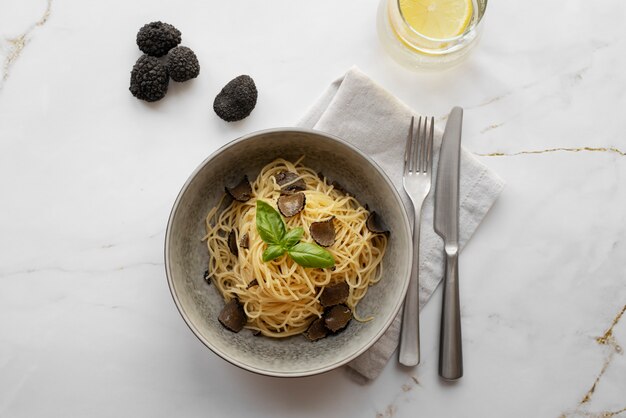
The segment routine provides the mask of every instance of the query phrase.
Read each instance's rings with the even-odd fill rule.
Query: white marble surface
[[[301,417],[626,417],[626,358],[619,344],[626,344],[626,317],[616,324],[607,339],[600,339],[626,306],[626,191],[625,123],[626,95],[626,4],[622,1],[490,2],[482,43],[462,66],[446,72],[418,74],[405,70],[385,55],[375,36],[376,0],[189,2],[159,1],[0,0],[0,60],[4,62],[0,87],[0,417],[218,416]],[[293,125],[329,82],[354,64],[417,110],[443,117],[453,104],[466,107],[464,145],[500,174],[509,184],[460,258],[466,376],[455,384],[443,384],[436,375],[440,292],[422,312],[423,364],[408,371],[391,361],[378,379],[365,387],[356,384],[341,370],[308,379],[282,380],[252,375],[224,362],[199,343],[183,323],[171,300],[163,272],[163,240],[167,217],[178,190],[193,168],[217,147],[238,136],[262,128]],[[203,67],[199,78],[185,85],[172,85],[166,100],[150,105],[134,99],[128,91],[129,70],[139,54],[133,40],[139,26],[158,18],[173,23],[183,31],[183,43],[196,50]],[[212,99],[225,82],[244,72],[255,77],[260,93],[257,109],[243,122],[226,124],[211,112]],[[599,150],[529,152],[586,146]]]

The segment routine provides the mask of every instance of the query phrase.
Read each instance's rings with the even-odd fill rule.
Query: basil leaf
[[[268,244],[280,244],[286,233],[285,225],[279,213],[267,203],[257,200],[256,205],[256,222],[257,230],[261,238]]]
[[[302,227],[298,227],[288,231],[282,240],[281,244],[286,250],[292,247],[299,242],[303,235],[304,231]]]
[[[302,242],[295,245],[288,250],[288,253],[295,262],[304,267],[321,268],[334,267],[335,261],[331,253],[318,245],[311,243],[302,243]]]
[[[275,259],[283,255],[286,251],[281,245],[269,245],[265,251],[263,253],[262,258],[264,262],[267,262]]]

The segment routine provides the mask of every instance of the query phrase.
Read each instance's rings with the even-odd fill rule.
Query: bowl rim
[[[179,313],[193,334],[208,348],[214,353],[228,362],[240,368],[257,374],[274,377],[302,377],[315,375],[331,371],[348,363],[353,360],[373,346],[388,329],[396,317],[404,301],[408,288],[413,258],[413,241],[409,238],[405,256],[407,261],[402,286],[401,296],[392,309],[392,313],[377,333],[365,344],[358,350],[346,357],[333,362],[325,366],[309,370],[280,372],[250,365],[232,358],[226,353],[221,351],[202,335],[189,318],[184,308],[180,302],[173,283],[170,257],[171,253],[170,248],[173,221],[178,211],[182,197],[197,174],[227,149],[238,143],[243,142],[257,136],[278,133],[312,134],[327,138],[349,148],[358,154],[371,164],[381,175],[391,190],[396,203],[401,208],[402,220],[408,237],[413,236],[406,208],[397,189],[391,181],[386,172],[370,157],[355,146],[343,139],[331,134],[313,129],[294,127],[279,127],[255,131],[241,136],[224,144],[203,160],[189,176],[181,188],[175,200],[169,215],[165,234],[164,257],[165,271],[170,292]]]

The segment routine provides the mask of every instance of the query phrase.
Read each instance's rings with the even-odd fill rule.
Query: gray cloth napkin
[[[344,76],[332,83],[322,96],[299,122],[299,126],[310,128],[336,135],[351,143],[373,158],[386,172],[399,191],[409,214],[413,213],[412,206],[403,189],[402,180],[404,149],[411,115],[421,115],[416,113],[356,68],[351,68]],[[460,247],[464,246],[486,214],[504,187],[504,182],[467,151],[462,150],[461,156],[460,209]],[[420,307],[424,306],[442,279],[444,267],[442,239],[433,230],[434,185],[424,205],[421,223],[420,262]],[[375,345],[348,365],[354,377],[363,382],[377,377],[397,347],[401,323],[401,311],[388,330]],[[441,141],[441,130],[435,129],[435,164]]]

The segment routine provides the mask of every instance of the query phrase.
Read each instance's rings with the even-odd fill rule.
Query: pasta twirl
[[[369,319],[357,316],[356,307],[370,286],[380,280],[382,269],[382,262],[387,243],[387,235],[371,233],[365,225],[369,212],[352,196],[345,194],[318,176],[316,172],[302,165],[302,158],[294,163],[279,158],[264,167],[252,184],[252,198],[245,202],[234,201],[226,205],[225,197],[207,214],[205,238],[209,253],[209,276],[226,301],[237,298],[242,305],[248,319],[246,327],[271,337],[286,337],[304,332],[314,319],[322,316],[324,310],[319,301],[324,287],[344,281],[349,285],[349,296],[345,304],[351,309],[356,319],[362,321]],[[306,205],[300,213],[284,220],[288,228],[302,227],[305,231],[301,241],[312,242],[309,230],[311,223],[329,220],[332,216],[336,233],[335,240],[327,249],[335,258],[335,267],[325,269],[305,268],[295,263],[287,254],[269,262],[262,262],[262,255],[267,246],[257,233],[255,201],[262,200],[276,209],[276,202],[281,194],[281,187],[277,184],[275,176],[286,171],[295,173],[306,183]],[[239,247],[236,256],[229,250],[228,237],[232,230],[236,235],[237,243],[247,239],[247,248]]]

